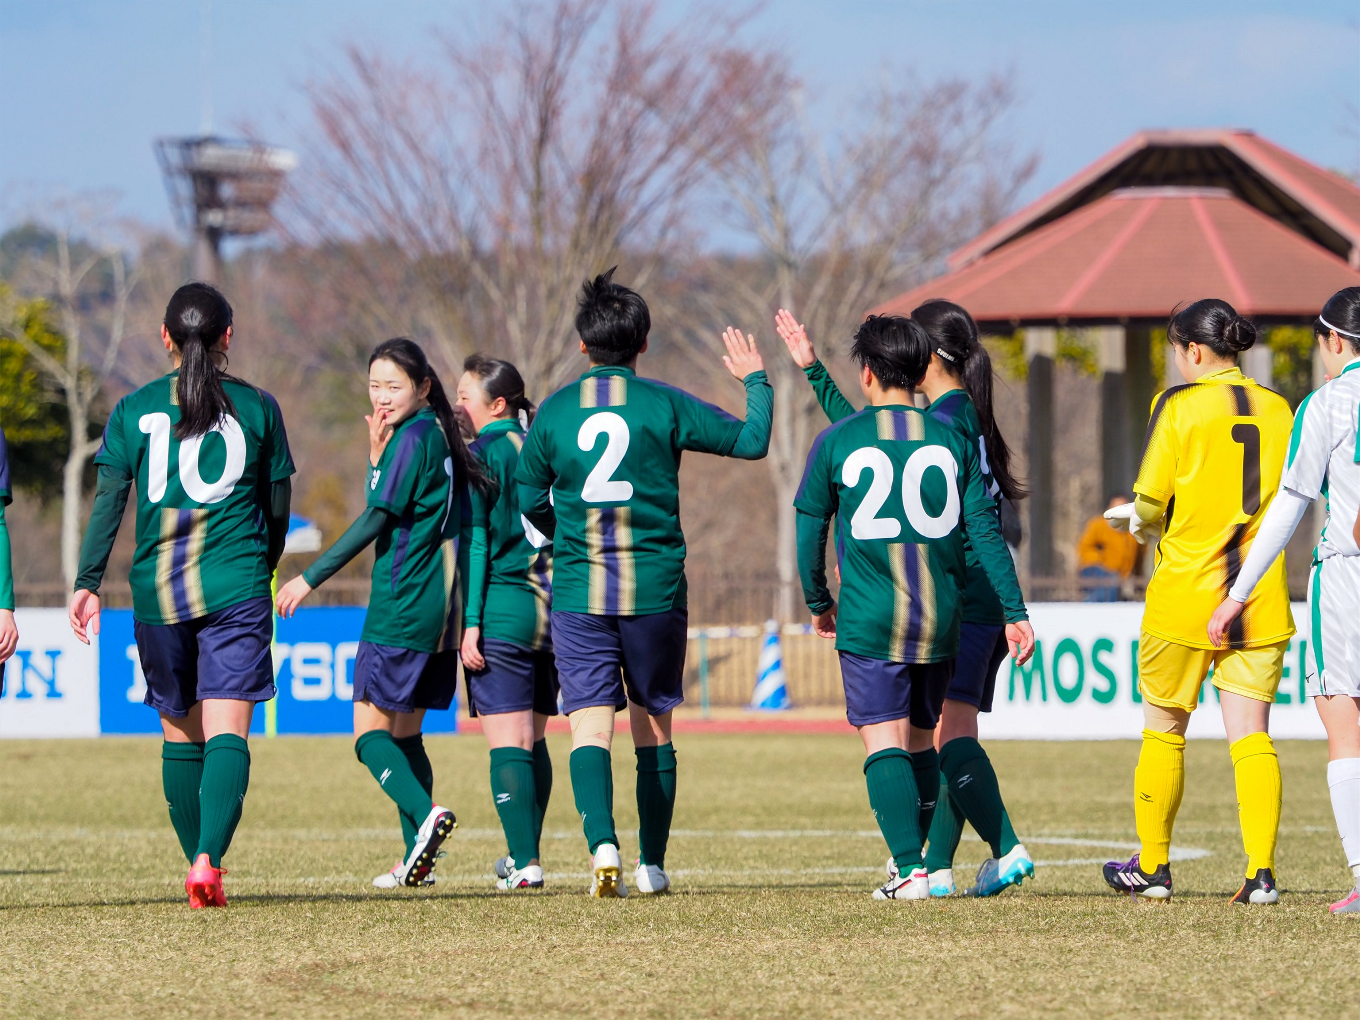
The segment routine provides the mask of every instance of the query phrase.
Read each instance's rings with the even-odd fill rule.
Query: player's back
[[[168,374],[123,397],[110,416],[95,463],[129,473],[137,489],[136,551],[130,575],[137,617],[144,622],[168,624],[190,619],[270,592],[270,573],[265,561],[267,538],[262,509],[270,484],[294,473],[280,410],[272,396],[236,379],[223,378],[223,387],[234,409],[205,435],[180,440],[173,432],[181,416],[176,390],[179,373]]]
[[[519,480],[550,481],[558,527],[554,539],[553,609],[562,611],[611,615],[641,615],[685,606],[684,572],[685,544],[679,517],[679,467],[683,450],[730,454],[743,425],[739,419],[672,386],[638,377],[631,368],[600,365],[544,401],[532,425],[521,460]]]
[[[1158,637],[1196,647],[1208,647],[1207,621],[1232,584],[1279,483],[1286,458],[1292,417],[1287,402],[1279,395],[1247,378],[1236,367],[1207,375],[1198,382],[1169,388],[1155,398],[1148,430],[1148,439],[1134,492],[1167,504],[1165,532],[1158,546],[1154,571],[1147,593],[1144,628]],[[1228,637],[1233,647],[1252,647],[1284,640],[1293,632],[1282,556],[1262,583]]]
[[[956,653],[965,570],[963,503],[968,470],[976,470],[976,459],[961,434],[911,406],[871,407],[841,420],[817,436],[795,507],[814,516],[836,513],[836,547],[841,579],[836,648],[865,656],[900,662],[931,662],[950,658]]]
[[[1360,517],[1360,465],[1357,461],[1357,434],[1360,430],[1360,361],[1352,361],[1339,375],[1308,395],[1299,406],[1290,440],[1284,483],[1310,499],[1325,494],[1328,519],[1317,546],[1317,556],[1320,560],[1339,555],[1352,556],[1360,554],[1355,537],[1355,523]],[[1310,483],[1322,479],[1320,489]]]

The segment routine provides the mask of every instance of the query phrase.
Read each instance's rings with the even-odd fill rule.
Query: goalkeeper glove
[[[1117,530],[1127,530],[1141,545],[1154,544],[1160,539],[1162,530],[1162,518],[1150,522],[1144,521],[1136,512],[1134,503],[1130,502],[1107,510],[1103,516]]]

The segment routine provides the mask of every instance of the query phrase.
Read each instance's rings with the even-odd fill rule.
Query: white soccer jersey
[[[1360,556],[1353,532],[1360,506],[1360,466],[1357,462],[1356,448],[1360,394],[1360,360],[1350,362],[1340,375],[1305,397],[1296,414],[1281,486],[1311,500],[1325,494],[1329,516],[1316,552],[1319,561],[1336,556]]]

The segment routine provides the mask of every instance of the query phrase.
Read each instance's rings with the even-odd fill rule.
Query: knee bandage
[[[1172,734],[1179,736],[1185,736],[1191,714],[1182,709],[1156,705],[1144,700],[1144,728],[1155,733]]]
[[[568,717],[572,733],[572,749],[588,746],[596,746],[607,750],[611,750],[616,710],[611,706],[593,706],[576,711]]]

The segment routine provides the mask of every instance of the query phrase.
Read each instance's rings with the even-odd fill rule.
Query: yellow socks
[[[1246,877],[1253,878],[1259,869],[1274,869],[1274,856],[1281,810],[1282,786],[1278,757],[1269,734],[1256,731],[1230,745],[1230,752],[1234,766],[1240,823],[1244,847],[1248,857]]]
[[[1184,736],[1145,729],[1139,760],[1134,774],[1136,828],[1141,843],[1140,866],[1144,872],[1152,872],[1159,866],[1168,862],[1172,828],[1181,802],[1184,788]],[[1242,785],[1239,771],[1239,791]]]

